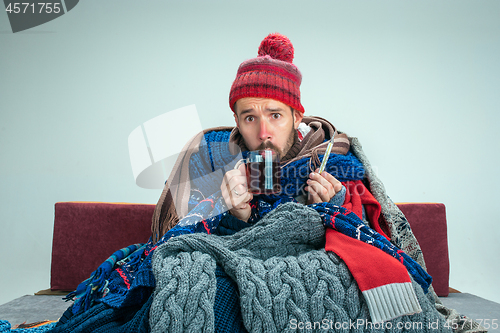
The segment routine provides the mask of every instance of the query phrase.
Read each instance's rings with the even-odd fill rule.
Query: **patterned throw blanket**
[[[222,237],[200,233],[177,237],[157,248],[153,260],[153,269],[157,282],[150,314],[150,325],[152,332],[214,332],[215,268],[218,263],[238,285],[243,321],[248,332],[293,332],[299,327],[314,327],[313,331],[326,331],[324,329],[355,328],[368,332],[378,331],[382,328],[394,328],[402,332],[447,332],[444,318],[435,309],[430,299],[426,297],[417,283],[413,284],[422,309],[421,313],[401,317],[381,323],[374,323],[370,318],[367,304],[348,268],[336,255],[323,249],[325,230],[321,217],[314,209],[295,203],[286,203],[279,206],[256,224],[233,235]]]

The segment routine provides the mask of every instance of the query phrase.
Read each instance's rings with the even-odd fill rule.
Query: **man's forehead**
[[[272,99],[268,98],[250,97],[239,99],[236,103],[236,109],[238,114],[247,113],[253,111],[258,108],[268,112],[275,111],[282,111],[291,110],[290,106],[287,105],[279,101]]]

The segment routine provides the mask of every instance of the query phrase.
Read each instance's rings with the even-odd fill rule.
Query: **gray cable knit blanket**
[[[401,332],[451,332],[445,325],[445,319],[435,309],[432,298],[427,298],[418,284],[412,283],[423,312],[409,316],[403,316],[377,325],[371,324],[367,305],[356,283],[345,264],[333,253],[323,250],[325,229],[318,213],[309,207],[294,203],[287,203],[277,208],[256,224],[233,235],[223,237],[199,233],[179,236],[170,240],[156,249],[153,259],[153,270],[157,283],[150,313],[150,324],[152,332],[214,332],[214,305],[216,286],[215,269],[216,263],[222,266],[226,272],[238,285],[243,321],[248,332],[291,332],[304,330],[311,332],[344,331],[356,330],[369,332],[394,330]]]

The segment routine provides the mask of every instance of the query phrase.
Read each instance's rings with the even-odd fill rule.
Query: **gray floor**
[[[449,308],[453,308],[458,312],[467,316],[472,319],[476,320],[481,323],[482,322],[483,326],[488,329],[488,332],[500,332],[500,304],[482,298],[468,293],[450,293],[448,297],[444,297],[440,298],[443,304]],[[497,326],[494,329],[492,325]]]
[[[45,320],[58,320],[64,312],[72,303],[62,300],[63,296],[36,295],[26,295],[13,300],[0,306],[0,319],[9,321],[12,326],[23,323],[23,322],[30,323]]]
[[[31,295],[26,295],[10,302],[0,305],[0,319],[9,321],[13,325],[19,324],[25,322],[29,323],[44,320],[57,320],[62,314],[72,303],[61,300],[63,296]],[[444,305],[450,308],[456,309],[460,313],[466,315],[470,318],[477,320],[482,320],[484,324],[490,325],[489,332],[500,332],[500,327],[496,329],[492,329],[491,325],[495,323],[500,326],[500,304],[466,293],[454,293],[447,297],[441,299]]]

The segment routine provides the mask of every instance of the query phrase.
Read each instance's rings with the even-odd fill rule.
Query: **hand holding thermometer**
[[[324,170],[325,168],[334,143],[334,138],[336,134],[336,129],[331,139],[330,140],[326,150],[321,164],[319,170],[319,174],[321,174]]]

